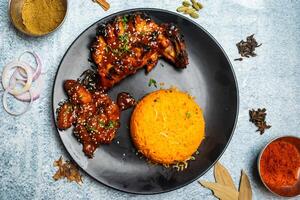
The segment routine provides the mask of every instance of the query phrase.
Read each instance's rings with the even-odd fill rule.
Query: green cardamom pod
[[[183,6],[181,6],[177,8],[176,11],[179,12],[184,12],[188,9],[190,8]]]
[[[197,12],[193,12],[189,14],[192,18],[196,19],[199,18],[199,14]]]
[[[195,3],[191,6],[197,11],[201,10],[200,9],[200,8],[197,3]]]
[[[196,10],[194,8],[190,8],[188,9],[183,13],[187,14],[190,14],[195,12]]]
[[[192,4],[188,1],[186,0],[182,2],[182,5],[186,7],[192,6],[190,5]]]
[[[200,2],[196,2],[196,3],[200,10],[201,8],[202,10],[203,6]]]

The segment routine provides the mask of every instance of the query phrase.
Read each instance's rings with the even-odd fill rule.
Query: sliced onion
[[[12,115],[17,116],[21,115],[27,112],[29,109],[31,105],[33,100],[32,97],[31,90],[28,91],[30,96],[30,100],[26,107],[22,111],[18,112],[13,112],[15,111],[10,110],[7,104],[7,96],[9,93],[9,88],[5,89],[5,90],[3,94],[3,102],[2,100],[3,106],[6,112]],[[21,84],[24,82],[20,82]],[[25,82],[24,84],[26,84]]]
[[[30,89],[31,93],[31,95],[29,91],[27,91],[27,92],[20,95],[15,95],[15,98],[21,101],[26,102],[30,102],[31,98],[32,98],[33,101],[37,100],[40,96],[40,94],[42,90],[43,84],[43,80],[41,76],[39,76],[39,77],[36,81],[36,85]],[[25,82],[23,81],[22,81],[23,83]]]
[[[40,76],[41,72],[42,64],[39,56],[33,51],[32,52],[30,51],[26,51],[24,52],[19,56],[18,61],[21,61],[22,56],[27,53],[33,56],[35,60],[36,64],[37,64],[35,69],[33,68],[28,64],[32,69],[33,73],[33,80],[35,80]],[[19,68],[18,67],[21,76],[24,78],[28,77],[27,76],[27,75],[24,71],[23,69]]]
[[[43,80],[41,76],[40,75],[36,81],[34,81],[35,85],[31,85],[31,94],[33,101],[34,101],[40,97],[40,95],[43,85]],[[18,82],[24,85],[25,83],[26,82],[22,79],[18,79],[16,74],[19,74],[19,71],[17,70],[16,69],[11,77],[9,84],[9,87],[12,88],[16,87],[17,82]],[[21,101],[25,102],[29,102],[31,98],[29,92],[30,91],[28,91],[24,93],[19,95],[14,95],[15,98]]]
[[[5,111],[12,115],[16,116],[21,115],[28,111],[33,101],[39,98],[42,89],[43,81],[41,76],[41,72],[42,66],[41,61],[38,55],[34,52],[29,51],[25,51],[19,56],[18,60],[13,61],[7,64],[4,68],[2,74],[2,85],[4,89],[3,98],[3,104]],[[12,95],[18,100],[25,102],[29,102],[26,107],[22,111],[18,112],[13,112],[15,111],[10,110],[7,104],[7,99],[8,94]],[[27,53],[34,57],[36,64],[36,68],[34,68],[29,64],[21,60],[22,56]],[[32,88],[32,83],[36,81],[36,86]],[[17,88],[18,83],[22,85],[22,88]]]
[[[23,62],[18,61],[14,61],[5,66],[2,75],[2,82],[3,88],[13,95],[19,95],[29,91],[30,88],[33,80],[31,67],[27,64]],[[10,87],[9,88],[12,76],[9,79],[8,75],[9,71],[15,68],[21,68],[25,71],[27,75],[26,82],[22,88],[20,89],[18,89],[14,87]]]
[[[17,68],[14,73],[13,75],[15,79],[26,81],[27,80],[27,76],[25,71],[21,68]]]

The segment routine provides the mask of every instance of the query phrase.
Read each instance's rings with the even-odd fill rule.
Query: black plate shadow
[[[152,194],[170,191],[184,186],[202,176],[220,157],[225,150],[233,134],[238,115],[238,88],[234,72],[230,62],[223,49],[213,37],[199,25],[185,17],[169,11],[157,9],[133,9],[116,13],[100,20],[89,27],[74,41],[65,54],[58,69],[53,89],[53,115],[56,119],[56,109],[60,101],[67,98],[63,89],[63,81],[67,79],[77,79],[83,71],[90,67],[88,60],[90,54],[89,47],[92,38],[94,38],[99,24],[110,20],[116,16],[137,11],[141,11],[146,13],[159,23],[168,23],[173,22],[179,26],[185,38],[190,62],[189,66],[183,70],[177,70],[171,65],[163,60],[160,60],[156,67],[146,76],[144,70],[140,70],[134,75],[128,77],[110,91],[110,95],[114,100],[120,91],[130,92],[137,100],[157,88],[148,87],[148,82],[151,77],[158,82],[165,82],[165,88],[175,86],[181,90],[189,92],[203,109],[206,122],[206,137],[199,148],[199,153],[195,161],[191,161],[188,168],[182,172],[178,172],[174,169],[150,164],[136,155],[134,146],[132,144],[128,127],[128,122],[131,115],[132,109],[123,112],[121,118],[121,126],[115,139],[110,145],[103,145],[97,150],[93,159],[89,159],[83,154],[81,144],[73,137],[71,128],[65,131],[58,131],[64,145],[71,156],[84,171],[100,182],[115,189],[131,193],[142,194]]]

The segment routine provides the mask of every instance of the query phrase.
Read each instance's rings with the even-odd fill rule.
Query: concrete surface
[[[254,32],[258,41],[264,44],[257,49],[258,57],[246,59],[242,62],[232,62],[238,80],[240,95],[240,110],[238,123],[232,140],[221,160],[233,175],[234,181],[238,184],[241,168],[249,174],[253,189],[254,199],[280,199],[267,191],[257,177],[256,164],[256,158],[260,150],[267,142],[276,137],[284,135],[300,135],[300,35],[300,1],[294,0],[283,1],[267,0],[221,0],[213,1],[203,0],[204,9],[200,13],[200,18],[196,20],[215,37],[224,48],[231,60],[238,56],[235,44]],[[209,190],[203,188],[196,182],[175,191],[163,194],[150,196],[142,196],[127,194],[106,187],[84,174],[84,184],[80,186],[64,181],[53,182],[52,176],[56,170],[51,163],[61,155],[69,158],[58,137],[52,119],[51,93],[55,74],[61,59],[71,42],[88,26],[103,17],[120,10],[139,7],[151,7],[162,8],[174,11],[181,1],[167,0],[128,0],[124,1],[110,0],[111,8],[108,12],[104,12],[101,7],[89,0],[69,0],[69,12],[64,25],[55,33],[45,37],[37,38],[27,37],[15,30],[9,21],[7,14],[7,0],[0,0],[0,68],[2,72],[3,65],[10,61],[26,49],[36,50],[41,56],[44,64],[45,78],[44,91],[41,98],[35,103],[30,111],[21,117],[13,117],[9,115],[0,108],[0,199],[130,199],[155,200],[162,199],[166,200],[177,199],[215,199]],[[255,127],[248,122],[248,109],[258,107],[266,107],[268,111],[267,120],[272,126],[263,136],[255,131]],[[212,169],[200,180],[213,180]]]

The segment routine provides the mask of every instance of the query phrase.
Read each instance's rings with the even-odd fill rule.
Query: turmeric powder
[[[23,23],[29,33],[36,35],[43,35],[52,31],[62,22],[65,16],[66,12],[66,4],[65,0],[25,0],[23,5],[22,12],[22,17]]]

